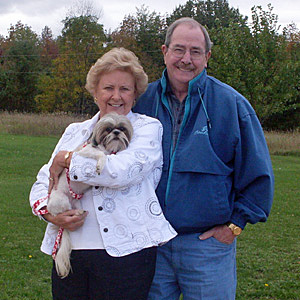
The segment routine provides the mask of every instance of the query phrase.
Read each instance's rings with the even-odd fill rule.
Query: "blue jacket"
[[[260,221],[266,221],[271,208],[273,196],[274,180],[270,157],[262,129],[254,110],[246,99],[231,87],[208,75],[205,70],[190,82],[185,107],[185,112],[175,149],[172,149],[172,117],[165,93],[167,86],[167,73],[165,69],[162,79],[149,84],[147,91],[142,95],[135,106],[134,111],[158,118],[163,125],[163,149],[164,161],[162,178],[157,189],[157,194],[165,215],[168,220],[178,233],[203,232],[216,225],[231,221],[243,229],[248,222],[253,224]]]

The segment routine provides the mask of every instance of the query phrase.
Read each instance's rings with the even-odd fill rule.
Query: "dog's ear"
[[[96,135],[93,135],[91,139],[91,143],[93,147],[97,147],[98,146],[98,142],[96,140]]]
[[[92,132],[89,138],[88,139],[88,143],[92,145],[93,147],[97,147],[98,145],[97,141],[96,140],[96,135]]]

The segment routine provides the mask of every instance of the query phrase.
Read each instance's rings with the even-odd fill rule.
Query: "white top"
[[[131,122],[134,130],[133,136],[128,148],[114,155],[108,155],[105,167],[99,176],[96,172],[96,160],[80,156],[76,152],[72,156],[70,167],[70,180],[87,183],[91,186],[80,200],[83,209],[89,212],[83,226],[75,231],[70,233],[73,249],[105,249],[112,256],[123,256],[148,247],[157,246],[166,242],[176,236],[176,232],[165,218],[163,214],[155,192],[156,188],[161,176],[163,159],[161,142],[163,129],[161,123],[156,119],[130,112],[127,116]],[[37,180],[32,187],[30,195],[30,202],[34,214],[38,216],[38,210],[47,204],[48,195],[49,171],[54,156],[61,150],[73,150],[88,139],[99,117],[99,113],[91,119],[81,123],[74,123],[68,126],[65,132],[59,141],[48,163],[42,167],[37,176]],[[53,223],[48,223],[41,248],[44,253],[51,254],[57,234],[58,229]]]

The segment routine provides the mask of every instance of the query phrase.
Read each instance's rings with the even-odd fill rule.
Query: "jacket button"
[[[78,176],[76,175],[75,174],[73,178],[76,180],[78,179]]]
[[[104,232],[108,232],[108,228],[104,228],[103,230]]]
[[[102,205],[101,207],[100,205],[98,208],[99,211],[102,211],[103,209]]]

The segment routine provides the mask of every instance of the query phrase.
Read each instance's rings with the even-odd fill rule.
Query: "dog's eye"
[[[124,127],[119,127],[118,129],[123,132],[127,129]]]
[[[112,131],[112,129],[113,128],[109,127],[107,128],[106,129],[106,130],[108,133]]]

